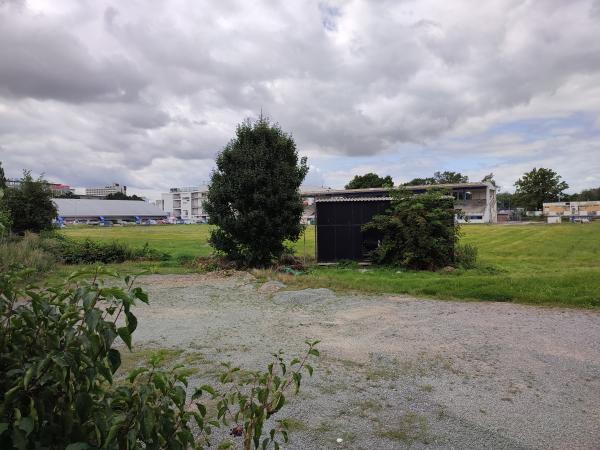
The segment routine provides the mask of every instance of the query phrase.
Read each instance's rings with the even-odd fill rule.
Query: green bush
[[[454,199],[442,190],[430,190],[423,194],[415,194],[405,189],[399,189],[389,192],[392,197],[391,206],[387,213],[376,216],[362,228],[364,232],[376,234],[380,242],[379,246],[371,252],[370,256],[376,263],[419,270],[433,270],[454,264],[454,256],[455,244],[459,235],[459,228],[455,221]]]
[[[471,244],[456,245],[455,256],[455,260],[457,265],[465,269],[472,269],[476,267],[477,263],[478,251],[477,247]]]
[[[42,241],[45,249],[52,253],[62,262],[66,264],[119,263],[135,260],[164,260],[169,259],[169,255],[149,247],[148,244],[141,248],[136,249],[124,243],[115,241],[106,243],[87,239],[81,241],[70,239],[61,235],[56,234]]]
[[[219,379],[219,388],[203,385],[188,396],[186,370],[179,365],[167,371],[161,367],[159,356],[152,357],[148,367],[139,367],[130,372],[126,380],[115,384],[113,376],[121,364],[121,353],[113,345],[120,338],[130,350],[137,320],[131,309],[137,301],[148,302],[147,294],[128,277],[123,278],[123,288],[104,284],[103,278],[119,279],[116,273],[98,268],[75,273],[58,286],[25,287],[24,272],[0,272],[0,392],[0,449],[37,449],[161,449],[176,450],[205,448],[211,445],[211,429],[222,426],[229,427],[232,435],[239,438],[239,446],[245,449],[273,446],[279,448],[278,438],[287,442],[286,422],[281,420],[263,439],[263,424],[285,405],[287,390],[299,390],[303,372],[313,373],[307,359],[319,355],[315,342],[308,342],[308,351],[303,357],[286,364],[281,354],[277,353],[265,372],[247,372],[227,365]]]
[[[0,241],[0,272],[7,272],[11,267],[27,267],[31,269],[28,275],[29,279],[40,273],[44,273],[51,269],[56,263],[56,258],[52,253],[45,250],[42,244],[42,239],[37,235],[30,233],[26,233],[22,238],[17,237],[5,238]]]

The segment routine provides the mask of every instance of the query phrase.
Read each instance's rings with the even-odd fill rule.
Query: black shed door
[[[317,261],[322,262],[331,262],[346,259],[359,261],[366,259],[368,251],[374,249],[377,245],[379,238],[374,232],[366,233],[362,232],[361,227],[366,223],[370,221],[373,216],[383,213],[389,207],[390,201],[386,199],[372,199],[374,200],[320,201],[316,202],[317,220]]]

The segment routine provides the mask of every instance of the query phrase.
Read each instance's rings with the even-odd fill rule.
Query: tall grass
[[[5,238],[0,241],[0,271],[6,271],[11,267],[20,266],[34,270],[34,274],[44,273],[52,269],[56,262],[54,255],[43,248],[42,240],[38,235],[31,233],[27,233],[21,238],[13,237]]]

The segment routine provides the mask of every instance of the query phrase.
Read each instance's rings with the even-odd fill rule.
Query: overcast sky
[[[600,185],[600,0],[559,0],[319,1],[176,0],[116,1],[22,1],[0,0],[0,158],[8,176],[19,176],[24,167],[51,180],[79,187],[119,182],[129,186],[129,191],[155,197],[170,187],[200,184],[208,180],[215,156],[233,136],[236,124],[263,111],[295,137],[300,154],[308,157],[311,171],[305,184],[341,187],[354,175],[371,171],[390,176],[398,183],[439,170],[461,171],[475,181],[492,171],[503,190],[512,190],[512,184],[524,171],[541,166],[557,170],[574,190]]]

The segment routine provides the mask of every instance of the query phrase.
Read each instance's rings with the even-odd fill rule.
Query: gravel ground
[[[250,274],[239,273],[229,277],[210,275],[158,275],[139,278],[140,283],[150,294],[151,304],[135,308],[140,323],[134,337],[136,349],[161,348],[182,349],[200,368],[200,373],[211,374],[218,361],[228,361],[247,369],[265,368],[271,352],[283,349],[290,358],[304,352],[304,339],[320,339],[321,358],[315,364],[315,377],[306,380],[299,396],[290,401],[278,418],[294,418],[289,449],[353,448],[376,449],[417,448],[554,448],[559,449],[600,448],[600,313],[578,310],[547,309],[500,303],[430,301],[401,296],[337,295],[326,289],[286,291],[276,284],[259,285]]]

